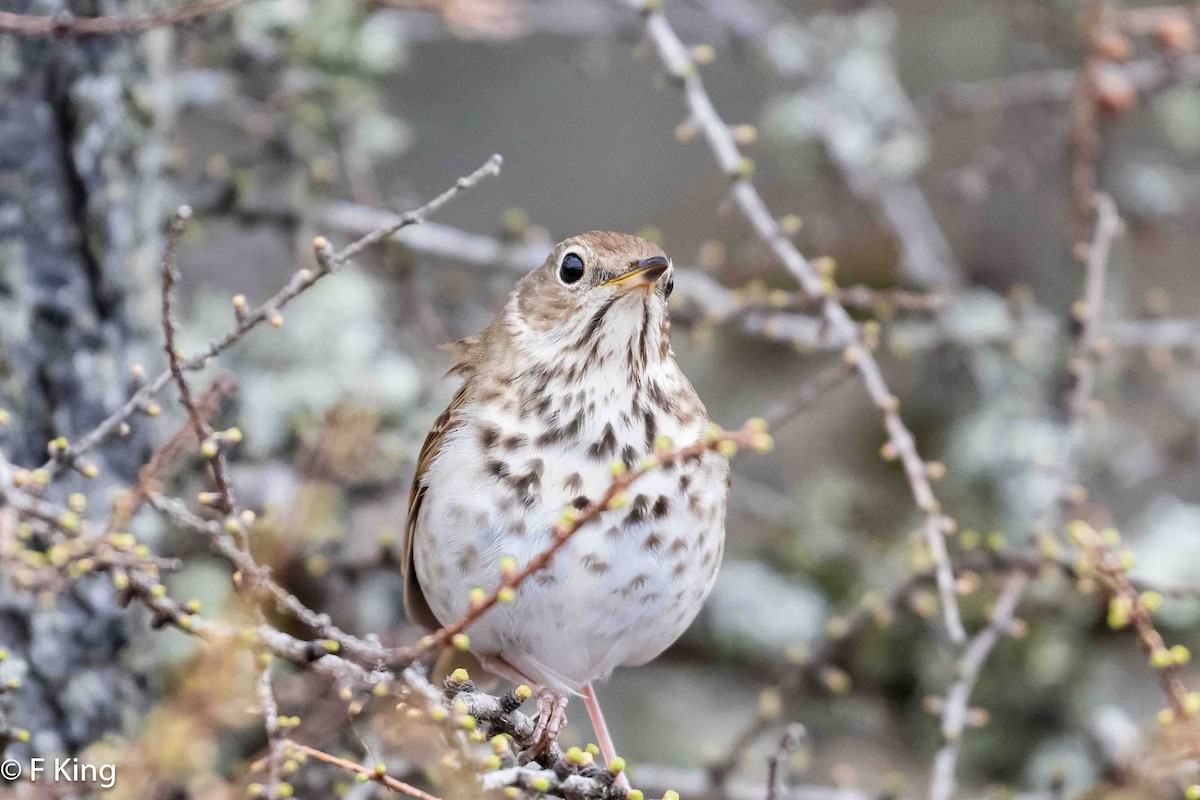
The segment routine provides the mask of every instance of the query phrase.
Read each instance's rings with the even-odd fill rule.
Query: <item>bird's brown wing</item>
[[[419,454],[412,486],[410,492],[403,553],[404,602],[409,621],[435,630],[440,626],[430,607],[417,578],[414,562],[414,540],[418,518],[426,490],[423,479],[441,448],[447,434],[454,427],[458,413],[464,404],[469,384],[464,383],[447,408],[438,418],[427,436]]]

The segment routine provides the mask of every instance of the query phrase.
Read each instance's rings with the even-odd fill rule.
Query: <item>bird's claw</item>
[[[522,764],[533,760],[550,749],[565,726],[566,720],[565,710],[568,702],[568,695],[544,688],[539,691],[537,696],[538,714],[534,730],[528,740],[528,746],[521,759]]]

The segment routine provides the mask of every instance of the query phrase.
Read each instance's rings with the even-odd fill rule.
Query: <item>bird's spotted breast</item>
[[[422,448],[407,527],[411,569],[405,597],[445,625],[466,612],[470,589],[496,587],[502,555],[526,564],[553,542],[552,530],[566,508],[585,508],[610,485],[614,461],[636,469],[664,436],[679,448],[698,442],[709,426],[706,411],[674,359],[669,342],[670,263],[657,246],[633,236],[594,232],[562,242],[542,266],[519,281],[502,312],[485,332],[454,345],[464,384]],[[622,665],[644,663],[673,642],[693,619],[711,586],[723,551],[728,463],[716,453],[706,452],[691,458],[669,462],[640,477],[630,488],[625,506],[608,509],[575,533],[549,564],[522,585],[513,603],[492,608],[471,625],[471,650],[536,684],[570,692]]]
[[[545,570],[522,588],[513,604],[494,609],[472,627],[473,650],[493,649],[533,678],[572,690],[620,665],[644,663],[674,641],[692,620],[711,587],[723,548],[727,463],[710,453],[650,472],[635,483],[628,506],[604,512],[598,521],[581,529]],[[600,496],[611,480],[611,464],[619,458],[636,467],[650,453],[656,436],[667,435],[676,447],[694,443],[706,432],[707,419],[692,417],[686,427],[670,410],[655,406],[648,392],[627,395],[625,403],[598,402],[592,413],[586,407],[601,390],[595,387],[556,392],[551,382],[539,396],[547,400],[546,409],[523,418],[487,392],[463,409],[464,423],[451,433],[429,472],[427,495],[417,526],[416,569],[436,617],[445,624],[466,612],[468,591],[475,586],[491,588],[499,582],[498,561],[505,554],[525,563],[551,543],[551,530],[567,506],[581,507]],[[573,641],[565,642],[559,631],[561,622]],[[556,613],[568,609],[569,619],[555,619]]]

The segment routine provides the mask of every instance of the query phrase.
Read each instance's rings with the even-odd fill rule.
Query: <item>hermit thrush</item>
[[[470,589],[498,585],[504,555],[522,565],[552,543],[552,530],[570,505],[580,509],[603,493],[622,464],[637,467],[667,438],[676,448],[694,444],[711,428],[706,410],[676,362],[670,345],[667,300],[673,288],[672,264],[657,246],[640,238],[612,232],[590,232],[559,243],[542,266],[520,279],[500,314],[483,333],[450,345],[458,361],[451,371],[466,380],[424,442],[412,489],[405,542],[406,602],[410,618],[431,628],[453,622],[468,610]],[[525,581],[511,603],[489,609],[470,629],[470,649],[489,670],[537,690],[539,711],[534,750],[548,745],[563,727],[567,695],[583,693],[606,759],[615,757],[591,684],[619,666],[644,664],[673,643],[693,620],[712,586],[722,556],[729,473],[725,458],[708,452],[649,473],[633,484],[626,507],[609,510],[576,533],[546,568]]]

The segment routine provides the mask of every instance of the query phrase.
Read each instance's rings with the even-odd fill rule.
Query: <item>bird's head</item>
[[[673,269],[670,261],[657,245],[636,236],[611,232],[589,232],[567,239],[556,246],[541,266],[524,277],[516,286],[506,311],[507,329],[525,353],[543,353],[557,360],[571,354],[594,361],[629,360],[634,367],[646,368],[669,354],[669,323],[667,300],[673,290]]]

